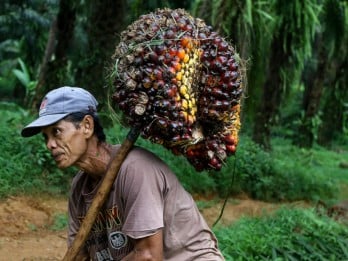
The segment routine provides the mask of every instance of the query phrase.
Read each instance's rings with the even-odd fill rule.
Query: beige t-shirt
[[[159,229],[163,229],[164,245],[164,260],[182,261],[189,260],[208,260],[215,261],[224,260],[217,246],[217,240],[202,217],[195,203],[190,194],[186,192],[170,169],[160,159],[150,152],[136,146],[128,155],[122,165],[105,206],[100,213],[85,244],[85,251],[88,251],[93,260],[120,260],[132,250],[132,239],[142,238],[154,234]],[[68,245],[70,246],[79,228],[80,223],[84,217],[93,199],[98,187],[91,188],[91,177],[80,171],[74,178],[69,203],[69,230]],[[120,146],[115,146],[117,150]]]

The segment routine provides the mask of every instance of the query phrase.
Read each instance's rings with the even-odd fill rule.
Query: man
[[[78,260],[173,260],[177,261],[190,260],[224,260],[217,246],[216,239],[199,212],[191,196],[184,189],[167,165],[152,153],[139,147],[134,147],[123,162],[105,205],[100,212],[94,224],[87,240],[82,250],[79,254]],[[66,168],[72,166],[78,167],[79,171],[72,181],[68,212],[69,216],[68,239],[68,246],[71,245],[88,210],[111,160],[121,146],[108,144],[97,114],[97,100],[87,91],[77,87],[62,87],[51,91],[45,96],[41,104],[38,118],[23,129],[21,134],[25,137],[32,136],[41,132],[45,139],[46,145],[59,168]]]

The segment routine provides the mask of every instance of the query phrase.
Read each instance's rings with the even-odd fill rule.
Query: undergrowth
[[[334,199],[339,197],[339,185],[348,184],[348,178],[338,166],[338,162],[348,156],[347,151],[340,152],[330,151],[319,147],[309,150],[300,149],[284,139],[274,139],[273,143],[274,150],[270,153],[264,151],[246,136],[241,136],[236,155],[229,158],[222,170],[218,172],[214,171],[205,171],[197,173],[193,167],[183,156],[176,156],[162,146],[141,138],[137,139],[136,145],[145,147],[157,155],[168,164],[186,189],[193,194],[218,194],[222,197],[231,196],[242,192],[248,194],[251,198],[269,201],[318,200]],[[1,118],[0,123],[0,137],[2,141],[0,147],[2,154],[0,158],[0,198],[15,194],[29,194],[46,192],[63,194],[68,192],[70,181],[76,171],[72,168],[62,171],[57,168],[45,146],[43,138],[40,134],[30,138],[24,138],[20,136],[20,132],[24,125],[34,118],[26,111],[11,103],[0,103]],[[123,141],[129,130],[116,123],[111,125],[104,129],[110,143],[119,143]],[[104,114],[101,119],[108,118]]]
[[[68,174],[71,171],[64,172],[57,169],[48,151],[45,146],[42,136],[38,135],[30,138],[25,138],[21,137],[20,132],[24,123],[28,123],[31,118],[29,114],[16,105],[7,103],[0,103],[1,116],[0,121],[0,147],[1,151],[0,162],[0,199],[11,195],[20,194],[38,194],[42,193],[57,194],[63,194],[67,192],[69,182],[72,176]]]
[[[228,227],[214,229],[219,241],[219,247],[222,251],[227,261],[234,260],[238,261],[247,260],[348,260],[348,227],[333,220],[323,214],[321,215],[313,209],[297,209],[281,208],[273,214],[255,218],[242,218],[234,224]]]

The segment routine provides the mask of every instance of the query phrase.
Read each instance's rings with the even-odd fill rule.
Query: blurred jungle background
[[[78,86],[88,89],[100,102],[100,114],[110,143],[122,142],[129,131],[115,120],[108,106],[109,86],[107,71],[121,32],[141,15],[159,8],[183,8],[193,16],[201,18],[232,44],[246,65],[246,77],[242,113],[242,125],[236,154],[228,160],[222,170],[197,173],[184,157],[175,156],[164,148],[139,138],[137,144],[149,148],[170,165],[184,186],[194,197],[200,209],[216,233],[226,260],[348,260],[348,86],[347,82],[348,56],[348,2],[341,0],[175,0],[168,1],[112,0],[3,0],[0,4],[0,150],[0,194],[1,200],[0,223],[5,229],[0,234],[0,260],[59,260],[65,254],[66,204],[70,181],[76,170],[59,171],[56,167],[40,135],[24,140],[20,135],[21,128],[35,118],[42,96],[51,89],[61,86]],[[45,249],[34,244],[43,242],[52,246]],[[18,251],[8,254],[16,246]]]

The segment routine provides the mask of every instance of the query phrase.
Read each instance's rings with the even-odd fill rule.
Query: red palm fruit
[[[155,64],[159,63],[158,62],[158,57],[157,53],[153,52],[150,52],[147,56],[147,58],[149,61],[154,63]]]
[[[212,157],[214,158],[210,159],[209,164],[213,169],[221,169],[221,164],[217,158],[216,157]]]
[[[229,81],[227,84],[227,88],[229,92],[231,92],[239,88],[239,83],[237,82]]]
[[[173,76],[176,75],[176,69],[173,67],[168,67],[167,70],[167,72],[172,74]]]
[[[239,77],[239,73],[237,71],[233,71],[231,72],[231,76],[230,80],[234,81],[235,80]]]
[[[177,56],[178,58],[179,56],[180,60],[183,60],[185,56],[185,54],[186,54],[184,49],[183,48],[179,48],[181,49],[178,49]]]
[[[153,74],[156,80],[162,80],[163,79],[162,75],[162,71],[160,69],[156,68],[155,68],[153,72]]]
[[[171,98],[175,97],[175,96],[177,92],[176,85],[172,85],[172,87],[165,88],[163,92],[164,93],[164,97],[167,98]]]
[[[235,145],[235,137],[233,135],[229,134],[223,137],[223,138],[227,145]]]
[[[180,63],[176,61],[172,61],[171,64],[173,68],[177,71],[180,71],[181,67],[181,64]]]
[[[170,149],[174,155],[181,155],[182,154],[179,148],[177,147],[171,147]]]
[[[234,59],[230,59],[228,62],[229,66],[229,69],[232,71],[237,71],[238,69],[238,64]]]
[[[216,100],[212,103],[211,107],[215,109],[216,110],[220,111],[224,111],[228,110],[230,106],[230,102],[226,100]]]
[[[183,27],[183,30],[191,32],[193,28],[191,24],[185,24],[187,25]]]
[[[153,83],[153,88],[158,89],[162,89],[165,84],[166,83],[162,80],[157,79],[157,81],[156,79]]]
[[[193,137],[189,134],[187,133],[183,133],[185,134],[182,134],[181,139],[184,140],[189,140]]]
[[[175,133],[181,128],[177,121],[170,121],[168,125],[168,131],[174,133]]]
[[[159,26],[156,24],[151,24],[150,28],[152,29],[150,30],[155,32],[159,30]]]
[[[229,45],[228,44],[226,41],[222,41],[218,46],[218,50],[221,51],[226,51],[227,50]]]
[[[173,57],[177,55],[177,48],[176,47],[172,47],[168,49],[170,50],[168,51],[171,57]]]
[[[193,149],[192,148],[188,148],[186,152],[186,156],[189,158],[194,158],[195,157],[195,153]]]
[[[127,107],[128,109],[128,104],[126,100],[122,101],[121,100],[118,104],[118,107],[122,110],[126,109]]]
[[[143,87],[148,89],[149,88],[152,86],[152,82],[149,77],[144,77],[142,81],[142,83]]]
[[[157,126],[161,129],[166,129],[168,126],[168,121],[166,119],[160,118],[159,118],[156,123]]]
[[[215,37],[213,41],[213,42],[216,46],[217,47],[221,44],[222,40],[222,38],[220,37]]]
[[[166,31],[165,36],[166,39],[174,39],[176,36],[175,32],[172,30],[170,29]]]
[[[211,89],[211,93],[214,97],[219,98],[223,98],[228,99],[229,97],[228,93],[227,93],[223,91],[218,87],[213,88]]]
[[[189,37],[184,36],[181,40],[180,43],[181,41],[181,46],[185,48],[186,47],[187,47],[191,40]]]
[[[180,29],[184,30],[184,29],[186,25],[186,20],[184,18],[180,18],[177,20],[177,24]]]
[[[215,59],[215,61],[214,59],[211,63],[211,69],[215,71],[220,72],[222,70],[223,66],[220,61],[219,61]]]
[[[208,149],[212,150],[216,150],[219,146],[218,142],[215,140],[210,140],[206,142],[206,145]]]
[[[216,58],[218,62],[219,61],[222,65],[225,65],[227,63],[228,59],[226,56],[223,56],[221,55]]]
[[[144,74],[148,75],[149,76],[153,74],[153,68],[148,66],[147,66],[144,68],[143,69]]]
[[[230,144],[226,145],[226,151],[229,153],[233,153],[231,154],[235,153],[236,149],[236,146],[234,145],[228,145]]]
[[[176,135],[172,137],[171,142],[177,142],[181,140],[181,136],[180,135]]]
[[[207,35],[205,33],[201,32],[198,34],[198,38],[203,40],[207,40]]]
[[[154,48],[154,49],[157,54],[157,55],[161,55],[165,53],[166,52],[166,48],[162,45],[156,45]]]
[[[161,54],[161,55],[158,56],[157,64],[162,65],[165,61],[165,56]]]

